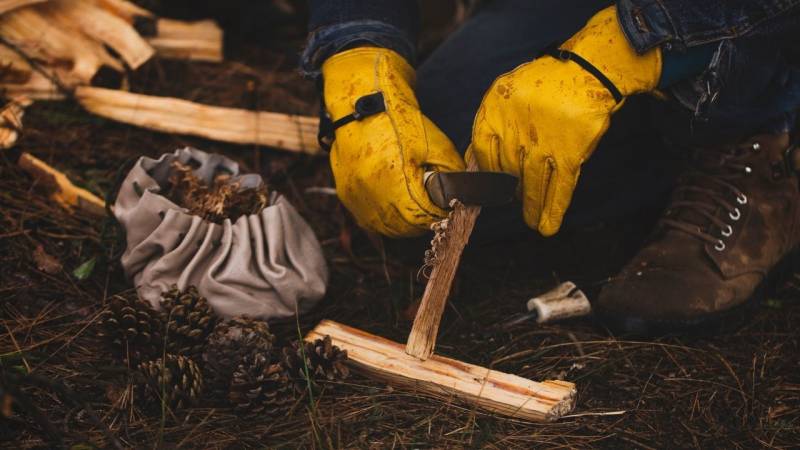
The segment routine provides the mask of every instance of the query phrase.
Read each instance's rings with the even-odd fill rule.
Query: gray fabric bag
[[[156,159],[140,157],[121,185],[114,207],[114,214],[127,233],[127,249],[120,260],[126,274],[133,279],[139,296],[159,309],[160,294],[174,284],[182,290],[193,284],[206,297],[216,313],[224,317],[243,315],[264,319],[286,318],[307,311],[324,296],[328,277],[327,267],[320,245],[311,228],[285,198],[276,192],[271,192],[269,205],[258,214],[240,216],[233,224],[229,218],[219,225],[193,215],[161,194],[167,188],[173,160],[192,165],[196,176],[208,184],[221,170],[231,173],[231,181],[239,182],[240,190],[260,186],[263,181],[257,174],[239,175],[239,166],[228,158],[186,147]]]

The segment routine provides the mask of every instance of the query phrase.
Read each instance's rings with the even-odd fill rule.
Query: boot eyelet
[[[733,229],[730,225],[726,225],[726,227],[721,230],[721,232],[722,236],[726,237],[730,237],[733,233]]]
[[[760,151],[761,147],[760,143],[756,142],[752,144],[752,147],[753,151],[757,152]]]
[[[740,205],[744,205],[748,203],[748,199],[746,195],[743,193],[739,193],[737,196],[737,201]]]
[[[724,251],[726,249],[726,245],[722,240],[718,240],[717,244],[714,247],[714,249],[720,252]]]
[[[734,221],[738,221],[741,217],[741,211],[737,208],[735,208],[733,212],[729,212],[729,217]]]

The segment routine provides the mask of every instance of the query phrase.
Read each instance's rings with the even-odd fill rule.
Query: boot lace
[[[738,147],[723,149],[709,149],[695,150],[691,166],[682,176],[674,192],[673,199],[660,223],[667,228],[681,231],[713,245],[718,252],[726,249],[725,239],[733,235],[735,223],[741,219],[743,207],[748,203],[748,197],[736,184],[737,180],[752,173],[752,168],[747,164],[752,152],[760,151],[760,144],[754,143],[745,147]],[[719,236],[712,234],[713,229],[719,230]],[[720,207],[723,212],[728,214],[720,214]]]

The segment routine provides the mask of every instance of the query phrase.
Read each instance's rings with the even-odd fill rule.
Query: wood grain
[[[76,89],[75,96],[78,102],[89,111],[100,116],[121,122],[163,132],[198,136],[214,140],[243,144],[256,144],[290,151],[316,154],[320,152],[317,140],[318,118],[269,112],[258,112],[241,109],[218,107],[200,104],[176,98],[151,96],[115,90],[83,86]]]
[[[435,355],[424,361],[406,354],[401,344],[328,320],[324,320],[304,338],[310,341],[330,335],[333,344],[348,352],[348,365],[373,377],[432,396],[446,400],[459,399],[487,411],[516,418],[533,421],[552,421],[571,411],[574,407],[576,396],[575,384],[569,382],[553,380],[537,382],[517,376]]]
[[[481,209],[475,206],[467,206],[457,203],[450,216],[443,241],[439,244],[436,251],[437,257],[424,293],[406,345],[406,352],[410,355],[424,360],[430,357],[434,349],[441,319],[459,264],[461,257]],[[477,163],[473,160],[469,160],[467,170],[472,171],[477,170]]]
[[[146,38],[148,43],[155,49],[159,57],[174,59],[183,59],[212,62],[223,62],[223,32],[215,22],[211,20],[192,22],[185,22],[169,19],[159,18],[156,25],[157,32],[156,36]]]

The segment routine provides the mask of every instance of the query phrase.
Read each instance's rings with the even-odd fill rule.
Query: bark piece
[[[533,421],[553,421],[570,412],[574,407],[576,396],[575,384],[566,381],[552,380],[537,382],[509,374],[435,355],[424,361],[408,355],[401,344],[328,320],[324,320],[304,338],[308,342],[330,335],[333,344],[347,352],[347,363],[368,375],[385,380],[393,384],[408,387],[439,398],[449,400],[455,397],[491,412],[503,415]]]
[[[317,154],[321,152],[316,137],[319,122],[318,118],[269,112],[257,112],[241,109],[209,106],[175,98],[143,95],[108,89],[89,87],[79,87],[74,94],[81,105],[92,113],[121,122],[163,132],[192,135],[214,140],[243,144],[252,144],[268,146],[290,151]]]

